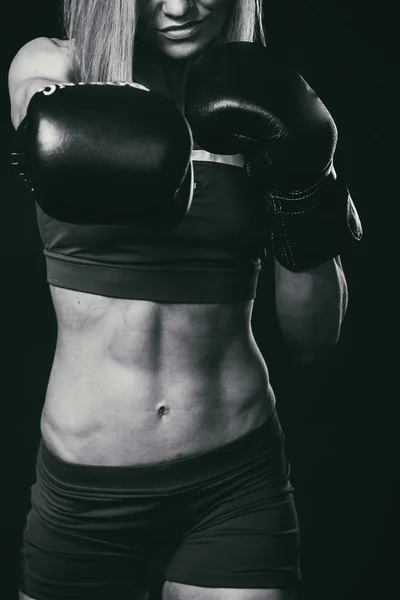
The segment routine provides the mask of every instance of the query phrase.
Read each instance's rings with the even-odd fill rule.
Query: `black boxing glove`
[[[26,116],[17,131],[19,150],[13,154],[13,164],[29,188],[34,191],[37,203],[46,214],[59,220],[79,224],[107,224],[128,225],[133,223],[159,229],[167,229],[180,223],[189,209],[193,191],[193,172],[191,160],[192,139],[190,129],[183,115],[172,101],[137,84],[81,84],[51,85],[36,93],[30,101]]]
[[[196,61],[189,72],[186,97],[186,115],[196,142],[210,152],[224,154],[244,153],[247,170],[262,186],[270,215],[270,228],[274,255],[280,264],[292,271],[301,271],[318,265],[340,254],[351,239],[361,240],[362,234],[361,223],[346,185],[336,177],[333,161],[337,140],[337,128],[328,110],[300,75],[273,52],[261,45],[247,42],[236,42],[213,48]]]

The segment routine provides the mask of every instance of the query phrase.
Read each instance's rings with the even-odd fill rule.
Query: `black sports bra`
[[[193,150],[192,157],[194,162],[195,190],[191,207],[184,221],[174,229],[165,233],[145,233],[134,226],[75,225],[58,221],[48,216],[37,206],[38,224],[44,247],[48,281],[51,285],[103,296],[174,303],[212,303],[243,301],[255,298],[258,278],[268,236],[268,227],[265,203],[243,167],[243,159],[238,155],[233,157],[212,155],[202,150]]]

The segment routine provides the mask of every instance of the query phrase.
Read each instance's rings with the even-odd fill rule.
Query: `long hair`
[[[63,24],[67,39],[71,40],[73,80],[82,82],[99,81],[132,81],[134,72],[134,49],[137,20],[137,3],[133,0],[63,0]],[[222,43],[237,41],[258,41],[265,44],[262,20],[262,0],[236,0],[226,23],[217,42]]]

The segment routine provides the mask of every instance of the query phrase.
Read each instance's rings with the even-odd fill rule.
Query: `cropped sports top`
[[[150,232],[145,235],[135,226],[76,225],[62,222],[48,216],[37,206],[38,225],[44,248],[48,283],[54,286],[110,297],[177,303],[214,303],[250,300],[255,297],[258,277],[262,260],[266,255],[267,217],[265,203],[243,167],[241,156],[229,157],[215,156],[200,150],[194,150],[192,156],[194,162],[195,188],[192,204],[185,220],[174,229],[163,233]]]

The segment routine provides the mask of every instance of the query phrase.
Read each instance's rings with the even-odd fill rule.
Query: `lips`
[[[199,21],[194,21],[188,22],[183,25],[179,26],[172,26],[164,29],[158,30],[162,35],[171,40],[184,40],[193,36],[200,30],[203,24],[204,20]]]
[[[182,25],[178,26],[172,26],[162,29],[158,29],[163,33],[167,33],[176,31],[180,31],[190,29],[197,26],[201,24],[203,20],[199,20],[195,21],[189,21],[186,23]]]

